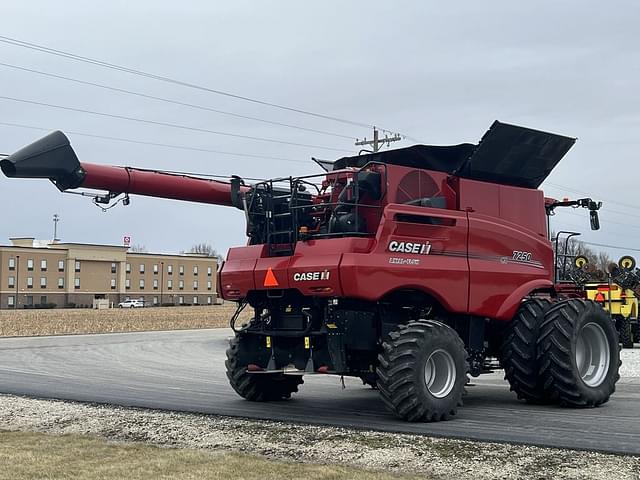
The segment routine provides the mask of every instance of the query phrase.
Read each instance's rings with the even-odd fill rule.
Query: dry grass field
[[[77,435],[52,436],[39,433],[7,432],[0,431],[0,480],[55,479],[112,480],[129,479],[167,479],[220,480],[224,479],[267,480],[295,479],[316,480],[337,480],[347,478],[357,480],[383,480],[417,478],[413,476],[376,472],[340,465],[285,462],[262,457],[217,451],[211,452],[193,449],[162,448],[141,443],[126,442],[109,442],[102,439]]]
[[[4,310],[0,311],[0,336],[26,336],[95,333],[107,333],[158,330],[190,329],[227,327],[236,307],[235,303],[227,303],[223,305],[207,306],[117,309],[100,310],[82,309]],[[246,320],[248,312],[242,318]]]

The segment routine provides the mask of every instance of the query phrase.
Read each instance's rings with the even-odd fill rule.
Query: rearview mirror
[[[590,210],[590,225],[592,230],[599,230],[600,226],[598,212],[594,210]]]

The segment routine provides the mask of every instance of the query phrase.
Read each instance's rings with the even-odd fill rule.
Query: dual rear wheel
[[[505,370],[505,377],[518,397],[532,403],[558,403],[565,406],[582,407],[592,407],[604,404],[615,390],[620,362],[618,336],[613,323],[607,313],[597,303],[578,299],[569,299],[552,304],[543,299],[532,299],[524,302],[509,327],[502,349],[502,363]]]

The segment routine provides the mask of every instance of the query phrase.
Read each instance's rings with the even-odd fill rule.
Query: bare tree
[[[603,251],[599,251],[595,262],[597,269],[604,272],[608,272],[609,266],[613,261],[609,254]]]
[[[129,248],[129,251],[133,253],[148,253],[148,251],[145,245],[141,244],[135,244]]]
[[[194,244],[191,248],[189,252],[190,253],[205,255],[209,257],[216,257],[219,263],[221,263],[223,259],[222,255],[218,253],[212,245],[207,243],[197,243],[199,244]]]

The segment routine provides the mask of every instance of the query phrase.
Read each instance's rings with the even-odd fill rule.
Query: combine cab
[[[564,204],[588,208],[593,228],[597,228],[599,203],[586,198],[572,202],[548,200],[538,188],[576,139],[496,122],[478,143],[447,146],[418,146],[338,159],[320,175],[278,178],[250,185],[235,177],[227,183],[146,170],[80,163],[64,135],[58,131],[0,161],[5,176],[20,178],[48,178],[62,191],[78,188],[103,190],[93,200],[105,204],[122,195],[137,194],[231,206],[240,209],[247,220],[247,245],[230,249],[218,275],[221,298],[239,303],[230,324],[236,334],[227,352],[226,370],[232,389],[249,401],[285,400],[299,389],[304,376],[329,374],[356,377],[377,388],[388,409],[406,421],[436,421],[450,418],[458,411],[469,375],[476,376],[502,366],[513,391],[527,401],[593,408],[608,401],[618,379],[619,354],[618,337],[608,315],[598,302],[567,296],[556,282],[553,250],[548,235],[548,214]],[[240,310],[251,310],[251,321],[237,325]]]

